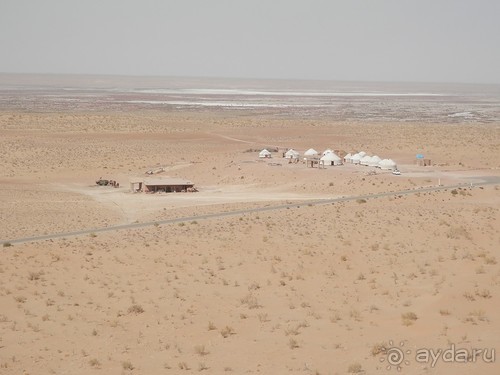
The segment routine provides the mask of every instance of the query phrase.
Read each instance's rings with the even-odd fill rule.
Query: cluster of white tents
[[[381,159],[378,155],[370,156],[366,154],[366,152],[362,151],[354,154],[348,153],[343,159],[336,154],[333,150],[329,149],[325,150],[320,156],[319,152],[312,148],[311,148],[303,153],[304,161],[313,160],[322,165],[329,166],[334,166],[341,165],[344,163],[348,163],[367,166],[376,167],[386,170],[396,170],[398,165],[391,159]],[[299,160],[300,156],[299,152],[293,149],[290,149],[283,154],[286,159]],[[272,154],[266,148],[259,153],[259,158],[270,158]]]
[[[378,155],[370,156],[363,151],[357,153],[353,154],[349,153],[344,157],[344,161],[347,163],[357,164],[367,166],[377,167],[386,170],[396,170],[397,166],[395,162],[391,159],[381,159]]]

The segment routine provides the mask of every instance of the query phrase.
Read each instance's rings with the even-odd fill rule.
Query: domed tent
[[[315,150],[311,148],[307,150],[304,154],[305,157],[314,157],[318,156],[318,152]]]
[[[351,153],[347,153],[349,154],[345,155],[344,160],[344,162],[349,163],[351,163],[352,162],[351,157],[352,159],[352,155]]]
[[[388,170],[392,170],[397,169],[397,165],[396,164],[393,160],[389,159],[384,159],[380,161],[378,165],[381,169]]]
[[[373,157],[372,155],[371,161],[367,164],[370,166],[374,167],[378,166],[378,165],[381,160],[381,158],[376,155],[374,155]]]
[[[300,155],[299,152],[293,149],[289,149],[285,154],[285,158],[288,159],[298,159]]]
[[[332,152],[331,152],[322,156],[320,159],[323,165],[328,166],[332,166],[341,165],[342,163],[342,159],[334,153]]]
[[[357,154],[359,154],[362,159],[365,155],[366,157],[366,153],[367,152],[361,151]]]
[[[323,156],[329,153],[334,153],[334,151],[330,149],[325,149],[327,150],[323,151],[322,156]]]
[[[362,157],[358,152],[357,154],[353,155],[351,159],[352,163],[355,164],[359,164]]]
[[[259,158],[271,158],[272,154],[267,149],[263,149],[259,154]]]
[[[371,160],[371,156],[367,155],[363,156],[360,160],[360,164],[365,166],[369,165],[369,163]]]

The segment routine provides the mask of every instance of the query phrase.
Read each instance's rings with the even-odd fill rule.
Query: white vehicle
[[[393,170],[392,174],[395,175],[401,175],[401,173],[398,169],[394,169],[396,170]]]

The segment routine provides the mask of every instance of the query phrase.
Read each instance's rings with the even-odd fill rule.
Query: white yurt
[[[397,166],[395,162],[391,159],[384,159],[379,162],[378,166],[382,169],[388,170],[392,170],[397,169]]]
[[[352,155],[351,162],[354,164],[359,164],[362,157],[359,153]]]
[[[345,155],[344,160],[344,162],[349,163],[351,163],[352,162],[351,157],[352,159],[352,155],[351,153],[347,153],[349,154]]]
[[[366,152],[362,151],[358,152],[358,153],[362,159],[365,155],[366,157]]]
[[[311,148],[307,150],[304,154],[305,157],[314,157],[318,156],[318,152],[312,148]]]
[[[365,156],[361,158],[360,163],[361,165],[368,166],[370,161],[371,161],[371,156],[367,155],[365,155]]]
[[[322,156],[323,156],[329,153],[334,153],[334,151],[330,149],[325,149],[327,150],[323,151]]]
[[[299,152],[293,149],[289,149],[285,154],[285,158],[290,159],[298,159],[300,155]]]
[[[259,154],[259,158],[271,158],[271,151],[270,153],[267,149],[263,149]]]
[[[378,165],[381,160],[381,158],[379,156],[375,155],[373,156],[372,156],[371,160],[368,165],[374,167],[378,166]]]
[[[324,155],[320,158],[320,161],[326,166],[331,166],[342,165],[342,159],[334,153],[332,152],[331,152]]]

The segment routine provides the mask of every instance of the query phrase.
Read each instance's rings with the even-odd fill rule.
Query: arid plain
[[[500,124],[460,123],[339,122],[321,118],[280,117],[235,110],[167,111],[144,109],[127,111],[0,112],[0,238],[5,242],[20,238],[132,223],[151,222],[206,214],[288,204],[287,208],[166,224],[25,243],[4,243],[0,258],[0,374],[167,374],[171,373],[250,374],[383,374],[397,371],[382,348],[397,347],[403,351],[402,374],[498,374],[500,362],[487,363],[492,349],[500,350],[500,187],[494,184],[470,187],[470,183],[499,179]],[[307,148],[360,150],[397,160],[402,176],[379,170],[376,175],[367,175],[368,167],[347,165],[318,170],[299,163],[290,165],[276,153],[272,160],[258,161],[257,153],[247,151],[268,146],[291,147],[303,152]],[[128,180],[158,165],[166,167],[163,175],[191,179],[199,193],[156,194],[130,194]],[[442,360],[426,363],[414,357],[419,349],[487,349],[470,364]],[[323,204],[318,200],[436,186],[439,182],[444,185],[464,184],[462,188]],[[435,166],[415,167],[415,154],[424,148]],[[93,182],[100,177],[118,180],[121,188],[97,187]]]

